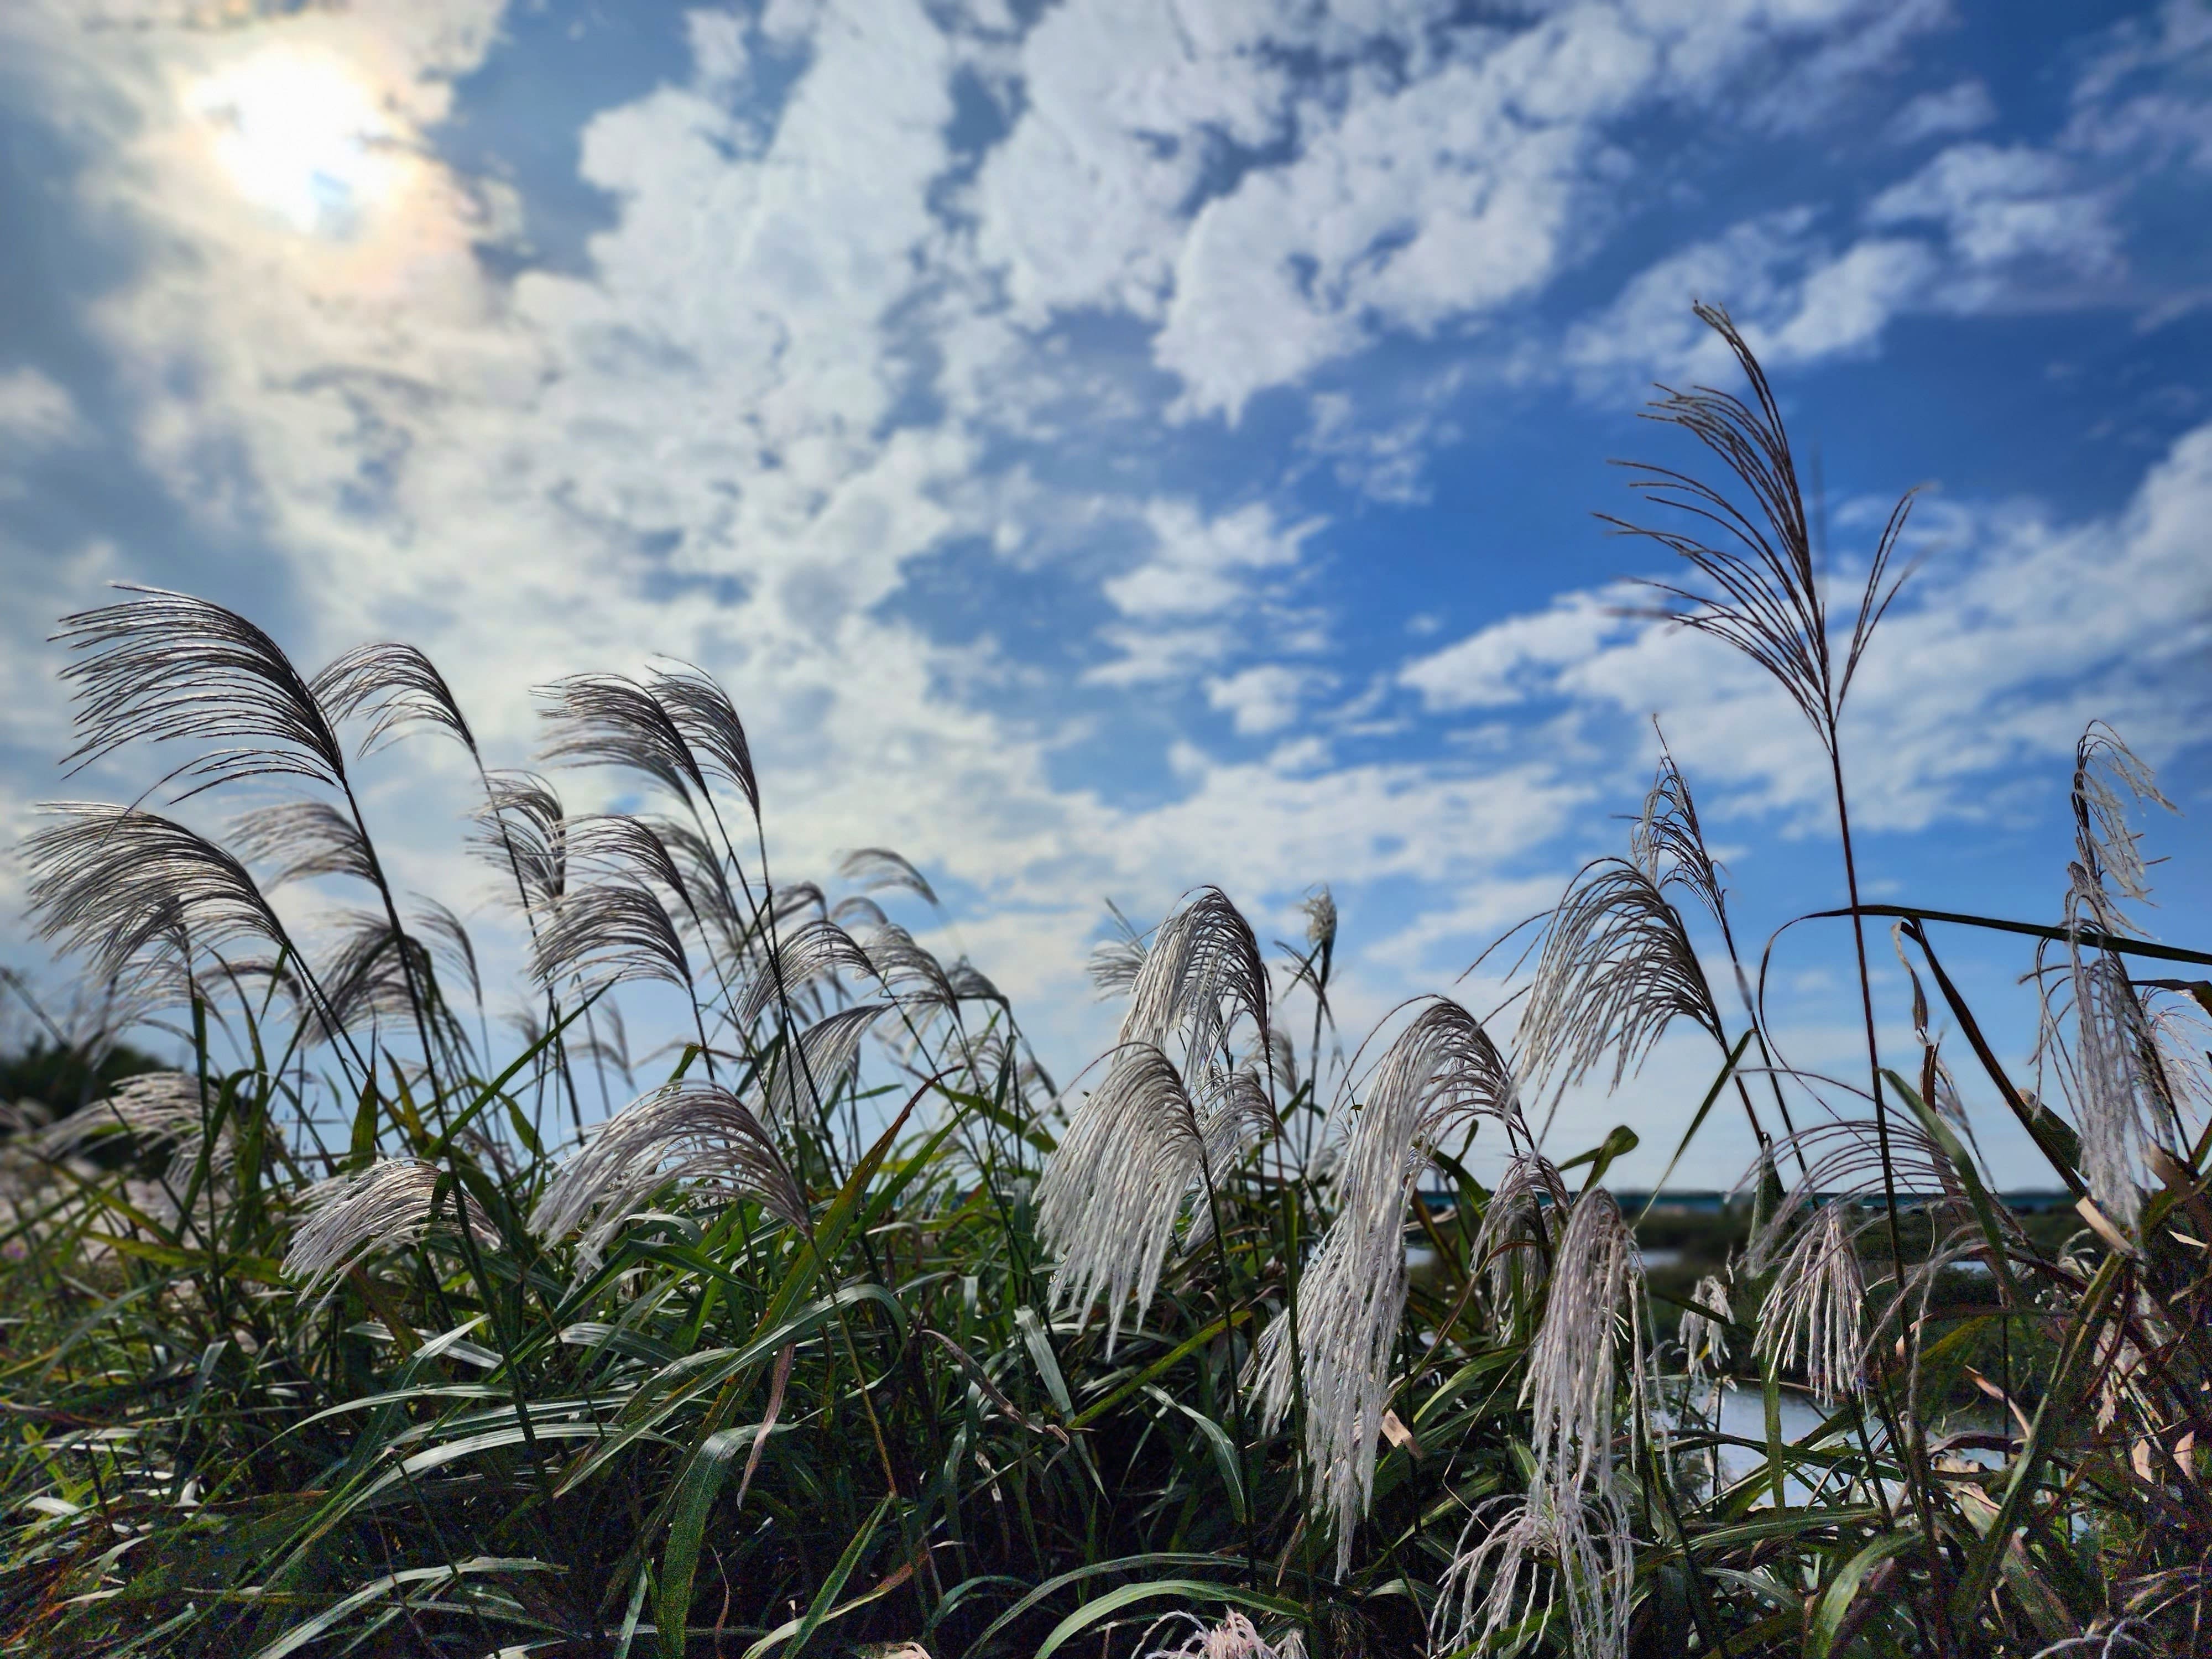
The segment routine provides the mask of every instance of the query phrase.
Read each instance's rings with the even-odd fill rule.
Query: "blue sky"
[[[313,661],[365,636],[409,637],[441,660],[503,757],[527,752],[532,682],[667,652],[716,671],[752,727],[779,863],[822,874],[843,847],[897,845],[949,896],[949,938],[1019,997],[1063,1070],[1100,1031],[1079,969],[1105,897],[1152,916],[1192,883],[1217,880],[1279,934],[1309,883],[1332,882],[1344,911],[1347,1018],[1451,983],[1494,931],[1546,903],[1583,859],[1616,848],[1651,765],[1655,713],[1700,793],[1753,937],[1840,894],[1819,751],[1779,696],[1709,643],[1619,618],[1622,580],[1665,570],[1592,519],[1629,501],[1611,457],[1685,458],[1635,413],[1650,385],[1723,373],[1691,300],[1727,303],[1774,372],[1796,438],[1819,465],[1837,568],[1862,562],[1892,499],[1917,484],[1919,574],[1867,665],[1846,737],[1873,889],[1942,906],[2051,917],[2063,894],[2068,757],[2085,720],[2106,717],[2154,763],[2184,816],[2151,825],[2164,885],[2153,932],[2201,938],[2212,767],[2212,14],[2206,8],[1869,0],[1640,0],[1552,5],[770,3],[765,9],[422,0],[340,7],[27,0],[0,16],[1,818],[20,834],[66,744],[45,628],[118,578],[188,588],[249,609]],[[412,880],[488,907],[455,860],[446,760],[418,746],[379,776],[377,805]],[[1798,933],[1778,958],[1776,1000],[1806,1064],[1849,1063],[1843,935]],[[1622,1119],[1668,1143],[1711,1062],[1676,1043],[1621,1100],[1572,1103],[1563,1139]],[[2025,1048],[2017,955],[1959,940],[1961,971]],[[1710,1181],[1741,1151],[1717,1128]],[[2028,1171],[1993,1129],[2001,1177]]]

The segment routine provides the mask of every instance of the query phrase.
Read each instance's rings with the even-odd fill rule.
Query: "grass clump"
[[[2066,916],[2051,927],[1859,902],[1838,719],[1888,599],[1893,518],[1849,625],[1831,623],[1777,404],[1741,339],[1714,313],[1753,391],[1670,395],[1654,411],[1707,445],[1731,482],[1645,471],[1698,586],[1668,590],[1673,615],[1761,663],[1804,712],[1834,779],[1869,1069],[1847,1086],[1780,1062],[1685,777],[1666,757],[1624,856],[1584,870],[1547,918],[1522,1012],[1504,1024],[1437,996],[1402,1009],[1346,1060],[1333,1034],[1335,907],[1316,892],[1305,939],[1270,951],[1212,888],[1101,950],[1095,975],[1127,1008],[1114,1046],[1066,1089],[1046,1076],[999,989],[888,919],[878,894],[935,902],[923,874],[878,848],[811,882],[770,871],[752,757],[737,710],[698,671],[571,677],[544,690],[548,763],[617,769],[650,804],[628,814],[573,814],[544,776],[493,769],[441,675],[408,647],[366,645],[310,676],[247,618],[191,597],[145,591],[65,621],[83,762],[175,741],[179,800],[282,787],[216,835],[143,805],[64,805],[25,847],[38,925],[83,962],[104,1013],[80,1053],[31,1056],[76,1098],[9,1120],[0,1376],[0,1652],[49,1655],[790,1655],[1935,1654],[2201,1651],[2212,1620],[2207,1073],[2191,1007],[2212,1008],[2207,955],[2142,939],[2127,917],[2146,882],[2128,811],[2155,788],[2112,733],[2092,728],[2074,778],[2080,832]],[[1604,1179],[1633,1134],[1554,1163],[1544,1132],[1561,1086],[1629,1075],[1674,1028],[1705,1031],[1716,1067],[1683,1148],[1716,1108],[1743,1113],[1762,1151],[1730,1208],[1701,1218],[1620,1200]],[[370,830],[354,776],[363,753],[398,740],[459,744],[481,794],[471,839],[531,940],[523,1006],[495,1039],[471,939],[453,910],[403,893]],[[2037,940],[2053,1104],[2002,1066],[1933,946],[1938,927],[1994,927]],[[2024,1218],[1990,1192],[1966,1098],[2016,1119],[2075,1208]],[[1868,921],[1889,921],[1914,985],[1912,1058],[1882,1052],[1865,948]],[[677,1012],[678,1042],[633,1060],[623,1005]],[[146,1073],[115,1042],[165,1029],[185,1061]],[[1765,1425],[1745,1435],[1721,1407],[1729,1378]],[[1468,1170],[1477,1136],[1503,1153],[1492,1188]]]

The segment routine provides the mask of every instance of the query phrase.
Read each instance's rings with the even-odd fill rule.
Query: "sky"
[[[1340,1003],[1349,1040],[1407,995],[1455,987],[1484,1014],[1496,986],[1460,977],[1493,935],[1548,903],[1585,860],[1620,849],[1664,732],[1699,797],[1752,945],[1843,895],[1824,754],[1779,692],[1714,642],[1627,615],[1668,556],[1594,516],[1636,511],[1616,459],[1691,461],[1686,439],[1637,418],[1653,383],[1737,385],[1692,301],[1724,303],[1770,369],[1818,495],[1830,566],[1847,585],[1908,489],[1916,571],[1853,687],[1844,752],[1869,897],[2055,921],[2065,890],[2070,754],[2086,721],[2108,720],[2154,768],[2179,815],[2146,820],[2160,891],[2150,933],[2203,942],[2212,746],[2212,8],[1982,0],[1651,0],[1487,5],[1250,0],[682,6],[542,0],[363,0],[353,4],[16,0],[0,11],[0,833],[15,841],[42,799],[143,788],[145,763],[61,780],[69,719],[46,633],[117,580],[184,588],[248,611],[310,664],[365,638],[410,639],[441,662],[498,761],[528,757],[533,683],[671,654],[715,672],[749,724],[778,869],[823,877],[846,848],[896,847],[945,897],[931,934],[1012,993],[1049,1064],[1072,1073],[1109,1028],[1081,972],[1108,899],[1150,921],[1196,883],[1220,883],[1270,939],[1296,937],[1304,893],[1326,881],[1342,911]],[[369,811],[402,872],[500,934],[492,887],[459,864],[455,757],[418,742],[371,771]],[[1780,934],[1769,984],[1795,1064],[1848,1066],[1856,1018],[1845,931],[1814,923]],[[1585,1090],[1561,1111],[1559,1152],[1628,1121],[1645,1141],[1620,1178],[1655,1177],[1716,1061],[1674,1038],[1616,1098]],[[2032,1035],[2020,951],[1954,930],[1941,937],[2017,1057]],[[41,973],[13,861],[0,866],[0,957]],[[1676,1180],[1726,1186],[1749,1143],[1718,1121]],[[1905,1048],[1903,975],[1874,934],[1887,1042]],[[1984,1147],[2000,1181],[2035,1171],[1993,1120]]]

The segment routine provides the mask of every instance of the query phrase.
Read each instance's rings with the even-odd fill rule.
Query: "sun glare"
[[[271,48],[201,80],[188,96],[191,111],[212,127],[215,159],[243,197],[279,215],[299,231],[341,240],[354,234],[364,213],[393,186],[402,163],[390,148],[398,135],[364,82],[336,59]]]

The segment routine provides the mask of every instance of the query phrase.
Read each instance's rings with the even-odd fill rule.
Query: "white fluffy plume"
[[[1848,1200],[1826,1203],[1780,1254],[1778,1269],[1760,1310],[1756,1350],[1778,1364],[1801,1363],[1812,1392],[1822,1405],[1831,1408],[1864,1386],[1864,1287]],[[1749,1264],[1754,1272],[1764,1270],[1765,1262],[1756,1255]]]
[[[1558,1495],[1539,1484],[1523,1498],[1498,1499],[1480,1507],[1470,1520],[1431,1615],[1431,1632],[1439,1652],[1462,1652],[1540,1613],[1546,1604],[1539,1593],[1543,1564],[1549,1561],[1567,1617],[1567,1650],[1580,1659],[1609,1659],[1626,1653],[1635,1576],[1633,1544],[1623,1510],[1608,1498],[1585,1504],[1578,1494]]]
[[[419,1244],[434,1231],[451,1231],[459,1219],[479,1244],[491,1245],[497,1235],[483,1212],[437,1164],[413,1159],[381,1160],[364,1171],[320,1182],[306,1194],[307,1218],[295,1232],[283,1262],[283,1271],[309,1289],[337,1277],[375,1249]]]
[[[204,1142],[206,1121],[198,1079],[183,1073],[162,1070],[131,1078],[119,1084],[109,1097],[87,1106],[46,1129],[40,1136],[41,1150],[54,1157],[74,1152],[94,1141],[114,1134],[128,1135],[144,1150],[167,1150],[173,1168],[189,1168],[198,1161]],[[234,1155],[234,1139],[228,1124],[218,1134],[210,1158],[210,1174],[219,1176],[229,1168]]]
[[[682,1182],[725,1201],[752,1197],[772,1214],[804,1231],[810,1225],[806,1200],[764,1126],[737,1096],[712,1082],[678,1079],[643,1094],[606,1122],[570,1158],[541,1196],[531,1222],[539,1237],[554,1239],[583,1225],[585,1251],[595,1254],[638,1203],[670,1182]]]
[[[1265,1097],[1247,1073],[1233,1078],[1205,1104],[1193,1099],[1171,1059],[1151,1043],[1132,1043],[1117,1051],[1106,1078],[1077,1111],[1037,1188],[1037,1226],[1040,1237],[1059,1259],[1052,1279],[1054,1304],[1085,1310],[1101,1299],[1107,1304],[1109,1355],[1133,1294],[1139,1318],[1152,1299],[1177,1219],[1194,1187],[1200,1189],[1200,1204],[1236,1163],[1251,1135],[1268,1122]],[[1209,1212],[1193,1226],[1194,1241],[1212,1227]]]
[[[1640,1380],[1644,1365],[1640,1258],[1627,1224],[1610,1192],[1595,1188],[1576,1200],[1559,1243],[1543,1320],[1531,1349],[1522,1395],[1532,1408],[1531,1443],[1539,1463],[1539,1482],[1550,1485],[1562,1509],[1573,1509],[1586,1488],[1610,1497],[1613,1485],[1613,1415],[1619,1381],[1615,1364],[1623,1333],[1630,1341],[1630,1375]]]
[[[1507,1120],[1518,1112],[1510,1069],[1475,1018],[1455,1003],[1440,999],[1429,1004],[1387,1049],[1376,1068],[1335,1176],[1340,1210],[1300,1284],[1295,1309],[1277,1316],[1255,1354],[1256,1376],[1268,1425],[1279,1422],[1294,1396],[1293,1349],[1304,1375],[1307,1449],[1317,1486],[1313,1497],[1334,1518],[1340,1573],[1348,1566],[1352,1530],[1367,1505],[1407,1285],[1404,1233],[1407,1203],[1440,1136],[1480,1115]]]

